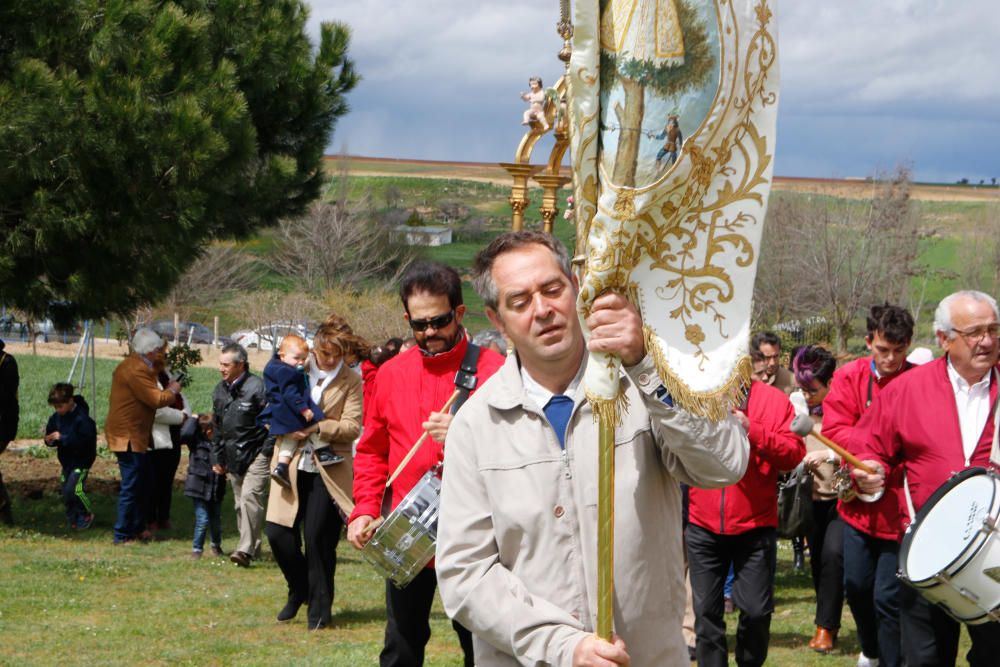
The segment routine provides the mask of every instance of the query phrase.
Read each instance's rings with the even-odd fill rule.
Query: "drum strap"
[[[481,348],[470,341],[454,380],[457,395],[451,402],[450,412],[453,416],[461,406],[468,398],[471,392],[477,386],[477,367]],[[387,485],[383,493],[383,499],[381,505],[381,513],[383,517],[388,517],[391,511],[392,494],[391,487]],[[406,457],[391,477],[393,478],[398,474],[400,468],[404,467],[410,458]],[[414,446],[414,450],[423,442],[423,438]]]
[[[997,387],[998,394],[992,405],[990,415],[994,423],[991,452],[989,462],[1000,471],[1000,410],[998,410],[998,401],[1000,401],[1000,386]],[[995,368],[993,373],[995,382],[1000,383],[1000,375]]]
[[[452,405],[450,412],[453,416],[468,398],[472,390],[474,390],[477,384],[477,379],[476,374],[481,348],[470,340],[459,370],[456,374],[454,382],[459,395]]]

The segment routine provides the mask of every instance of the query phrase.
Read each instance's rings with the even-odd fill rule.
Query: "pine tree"
[[[320,193],[323,154],[337,118],[348,111],[344,95],[359,79],[347,54],[349,30],[341,24],[324,24],[315,49],[304,32],[308,12],[301,0],[5,0],[0,11],[0,302],[41,316],[58,303],[63,317],[93,317],[126,312],[162,298],[210,239],[245,236],[284,217],[300,214]]]

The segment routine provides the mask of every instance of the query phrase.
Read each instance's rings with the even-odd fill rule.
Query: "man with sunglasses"
[[[427,471],[443,460],[443,443],[452,419],[452,413],[440,411],[456,389],[455,380],[470,344],[461,323],[466,309],[463,303],[460,277],[454,269],[437,263],[416,263],[404,276],[399,290],[406,318],[417,344],[380,366],[364,419],[364,430],[355,455],[353,493],[356,506],[349,519],[348,540],[360,550],[371,538],[370,524],[381,515],[387,480],[425,431],[431,436],[407,464],[391,486],[391,509],[396,507]],[[435,573],[431,564],[402,590],[386,581],[387,628],[379,666],[413,667],[423,664],[424,648],[430,636],[429,615],[436,587]],[[492,351],[481,348],[476,366],[477,387],[482,385],[503,363],[503,357]],[[473,665],[472,642],[469,632],[455,623],[467,666]]]
[[[997,368],[1000,320],[995,299],[979,291],[959,291],[943,299],[936,310],[934,323],[937,339],[946,355],[934,361],[910,370],[883,389],[876,400],[858,423],[858,456],[878,472],[873,476],[857,468],[852,473],[861,492],[877,493],[898,468],[903,469],[905,501],[910,520],[953,474],[972,467],[989,467],[998,394]],[[909,586],[902,586],[899,595],[902,660],[908,667],[955,665],[960,631],[960,624]],[[1000,651],[1000,624],[991,622],[978,625],[966,625],[973,644],[966,658],[972,667],[995,665]]]

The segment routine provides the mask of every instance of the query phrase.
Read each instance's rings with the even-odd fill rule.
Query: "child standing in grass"
[[[96,457],[96,424],[89,414],[89,407],[82,395],[75,395],[73,385],[68,383],[56,383],[49,392],[48,403],[55,411],[47,421],[44,443],[57,449],[57,456],[62,469],[61,478],[63,499],[69,527],[73,529],[87,529],[92,525],[94,518],[90,501],[83,488],[88,473]]]
[[[205,414],[187,418],[181,428],[180,443],[188,445],[190,451],[188,470],[183,493],[193,500],[195,513],[195,525],[191,559],[198,559],[202,556],[206,534],[210,532],[211,546],[211,553],[216,556],[222,556],[221,541],[221,504],[225,491],[226,484],[225,475],[213,472],[211,459],[213,430],[213,415]]]

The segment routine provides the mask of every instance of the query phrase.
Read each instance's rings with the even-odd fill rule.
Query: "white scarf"
[[[323,392],[332,380],[336,378],[343,367],[343,360],[339,361],[336,367],[330,371],[325,371],[319,368],[314,355],[309,366],[310,396],[314,403],[319,404]]]

